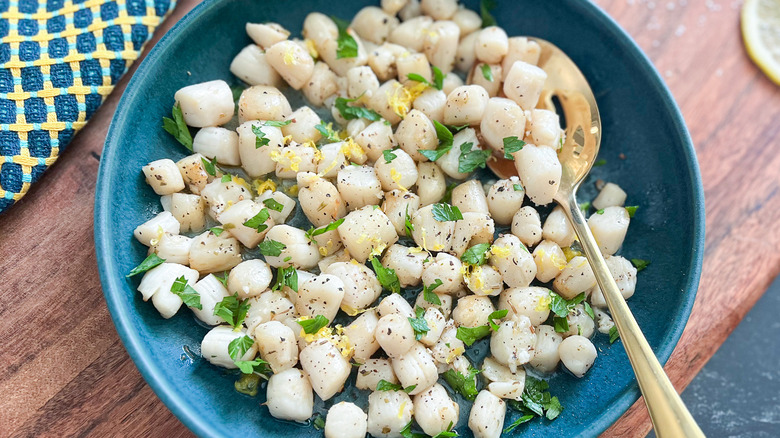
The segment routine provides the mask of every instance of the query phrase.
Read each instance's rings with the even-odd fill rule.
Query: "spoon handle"
[[[661,438],[700,437],[705,436],[682,401],[646,340],[607,267],[606,263],[578,205],[573,191],[564,210],[571,222],[604,296],[635,374],[657,436]]]

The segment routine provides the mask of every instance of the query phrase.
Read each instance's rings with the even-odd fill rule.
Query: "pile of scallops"
[[[246,24],[251,43],[235,55],[229,70],[246,85],[236,102],[227,81],[215,80],[182,87],[174,96],[184,122],[192,131],[190,155],[175,161],[164,157],[142,168],[147,182],[160,197],[163,211],[135,229],[134,236],[162,261],[145,273],[138,289],[166,319],[188,306],[199,320],[212,327],[201,343],[201,357],[218,367],[237,368],[237,363],[265,364],[265,405],[274,418],[305,422],[314,416],[315,396],[325,401],[338,396],[351,374],[367,400],[342,401],[329,407],[324,424],[325,437],[400,437],[411,423],[431,437],[458,427],[461,408],[440,375],[452,369],[468,379],[479,379],[479,392],[469,410],[468,425],[476,437],[499,437],[503,429],[508,400],[522,400],[527,368],[539,377],[556,371],[560,362],[571,374],[582,378],[598,357],[591,339],[596,330],[607,334],[613,325],[588,262],[577,249],[576,236],[560,207],[549,209],[562,175],[557,155],[563,135],[556,112],[536,108],[547,74],[537,66],[541,47],[525,37],[509,37],[501,27],[483,25],[480,15],[449,0],[382,0],[381,7],[365,6],[345,27],[318,11],[306,16],[301,40],[276,23]],[[619,251],[630,221],[624,190],[608,182],[594,201],[589,225],[625,298],[634,294],[637,270]],[[470,363],[462,332],[488,325],[489,351],[483,363]],[[500,180],[474,179],[474,171],[504,154],[513,159],[519,176]],[[570,303],[583,293],[585,298],[568,307],[565,329],[552,323],[551,303],[556,296]],[[293,110],[288,100],[299,91],[309,104]],[[303,214],[313,229],[290,226]],[[191,295],[185,300],[180,292],[185,281]],[[521,149],[505,150],[505,143],[519,143]],[[240,306],[224,317],[231,303]]]

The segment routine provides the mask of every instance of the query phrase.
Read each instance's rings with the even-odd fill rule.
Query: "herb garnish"
[[[144,273],[156,267],[165,262],[165,259],[160,258],[156,253],[152,253],[145,258],[140,264],[131,270],[129,274],[126,275],[128,278],[139,274]]]
[[[190,151],[193,151],[193,141],[188,127],[184,119],[180,104],[177,102],[172,109],[172,119],[167,117],[163,117],[163,129],[170,134]]]

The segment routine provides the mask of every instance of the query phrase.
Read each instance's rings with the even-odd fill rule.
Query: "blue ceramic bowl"
[[[356,1],[299,0],[295,2],[262,2],[254,0],[207,0],[190,12],[157,44],[135,74],[123,96],[109,130],[99,173],[95,211],[95,235],[98,264],[107,304],[122,341],[149,385],[178,418],[199,436],[289,437],[322,436],[313,427],[275,421],[261,405],[264,392],[252,399],[232,389],[236,376],[208,364],[198,356],[200,341],[206,331],[186,309],[170,320],[163,320],[150,303],[144,303],[135,289],[140,279],[125,279],[125,274],[145,257],[146,249],[132,238],[132,230],[160,210],[158,198],[144,182],[140,168],[150,161],[166,157],[181,158],[186,151],[161,129],[161,116],[169,114],[174,92],[182,86],[219,78],[233,80],[227,68],[234,55],[250,41],[244,31],[244,22],[276,21],[298,35],[305,15],[314,10],[351,18],[365,3]],[[627,191],[630,205],[639,205],[622,251],[624,257],[650,259],[653,264],[639,275],[637,294],[628,302],[662,364],[668,359],[683,330],[693,304],[700,273],[704,231],[704,199],[695,154],[679,110],[655,69],[627,34],[592,3],[579,0],[528,1],[502,1],[492,13],[510,35],[538,36],[553,42],[569,54],[588,78],[599,104],[604,134],[600,155],[608,164],[594,169],[590,182],[599,178],[618,183]],[[515,436],[595,436],[616,420],[638,398],[638,390],[621,342],[610,346],[605,335],[595,336],[599,356],[593,369],[582,380],[560,372],[549,381],[554,395],[558,395],[565,409],[557,421],[538,420],[517,428]],[[472,436],[466,425],[470,406],[463,405],[457,429],[462,436]],[[592,183],[584,183],[581,199],[586,200],[596,194]],[[360,397],[352,388],[338,399]],[[477,1],[469,0],[467,6],[478,9]]]

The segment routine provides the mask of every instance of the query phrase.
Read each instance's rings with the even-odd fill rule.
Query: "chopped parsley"
[[[631,262],[637,270],[637,272],[640,272],[652,263],[648,260],[638,259],[630,259]]]
[[[270,214],[266,208],[263,208],[260,212],[250,219],[243,223],[244,226],[255,229],[259,233],[265,231],[268,227],[268,225],[264,223],[269,220]]]
[[[516,136],[511,136],[503,139],[504,153],[504,158],[511,160],[515,160],[512,154],[522,149],[527,143]]]
[[[313,237],[332,231],[336,229],[343,223],[345,219],[341,218],[331,223],[324,227],[316,229],[312,227],[306,232],[306,236],[308,237],[310,241],[313,240]]]
[[[332,128],[332,123],[325,125],[322,123],[315,125],[315,129],[317,129],[326,140],[332,142],[339,142],[342,140],[339,136]]]
[[[440,145],[452,145],[454,136],[448,127],[435,120],[431,122],[433,122],[437,136]]]
[[[433,292],[435,289],[443,284],[441,280],[437,278],[434,283],[428,286],[423,285],[423,296],[424,300],[432,304],[441,306],[443,304],[437,294]]]
[[[480,9],[482,21],[482,28],[496,25],[496,20],[489,11],[495,8],[495,0],[480,0]]]
[[[443,72],[436,66],[432,66],[433,78],[433,82],[429,81],[419,74],[413,73],[407,75],[407,78],[411,80],[426,84],[430,87],[442,90],[443,86],[443,82],[444,76]]]
[[[418,385],[411,385],[405,388],[401,385],[392,383],[383,379],[378,382],[376,387],[376,391],[397,391],[402,390],[407,393],[412,392]]]
[[[415,312],[415,318],[408,317],[409,322],[412,327],[415,334],[415,338],[418,342],[430,329],[424,317],[425,309],[420,307],[416,307]]]
[[[529,415],[524,415],[520,417],[512,423],[506,428],[505,428],[503,432],[506,433],[511,433],[516,427],[533,419],[535,416],[531,414],[527,414]]]
[[[395,154],[390,150],[384,150],[383,152],[382,150],[384,161],[385,159],[386,164],[390,164],[396,157],[397,159],[397,155]]]
[[[207,174],[212,176],[216,176],[216,172],[217,168],[216,163],[216,158],[214,158],[210,161],[207,161],[205,158],[201,157],[202,164],[204,169],[207,173]]]
[[[467,249],[461,257],[461,261],[462,261],[471,265],[480,265],[485,264],[489,256],[488,252],[490,248],[491,244],[489,243],[480,243],[482,244],[477,244]]]
[[[163,117],[163,129],[170,134],[190,151],[193,151],[193,140],[188,127],[184,119],[180,104],[177,102],[172,109],[172,117],[174,118]]]
[[[448,204],[442,203],[435,203],[432,208],[432,214],[434,219],[440,222],[455,221],[464,219],[463,218],[462,214],[457,206],[452,206]]]
[[[451,201],[452,193],[457,184],[453,182],[447,185],[445,193],[441,201],[441,202],[446,203],[450,203]]]
[[[216,279],[226,288],[227,288],[228,282],[228,275],[229,275],[227,271],[225,271],[221,277],[216,275],[215,276]]]
[[[349,120],[363,118],[373,121],[377,121],[381,119],[381,117],[376,111],[366,108],[347,105],[357,99],[349,99],[341,97],[338,97],[335,102],[335,106],[344,119]]]
[[[407,236],[411,237],[413,232],[414,232],[414,227],[408,212],[408,204],[405,211],[404,225],[405,231]]]
[[[296,322],[303,328],[304,332],[308,334],[312,334],[316,333],[321,329],[329,324],[330,321],[322,315],[317,315],[313,318],[309,319],[300,319]]]
[[[281,252],[286,249],[286,245],[280,242],[273,240],[265,240],[258,245],[260,253],[265,256],[270,256],[275,257],[280,256]]]
[[[349,26],[349,22],[334,16],[330,16],[335,23],[338,29],[337,48],[336,53],[337,55],[337,59],[348,58],[354,58],[358,56],[358,45],[356,41],[347,31]]]
[[[131,270],[129,274],[126,275],[128,278],[139,274],[144,273],[156,267],[165,262],[165,259],[160,258],[156,253],[153,253],[148,256],[137,266]]]
[[[318,414],[315,418],[312,423],[313,427],[317,430],[321,430],[325,428],[325,421],[322,416]]]
[[[213,314],[222,318],[235,329],[239,328],[246,317],[250,305],[247,300],[240,300],[237,293],[233,295],[225,297],[215,305]]]
[[[481,371],[475,368],[469,364],[467,375],[463,375],[459,371],[452,369],[447,370],[442,376],[454,391],[459,393],[465,397],[468,401],[474,401],[478,393],[476,377]]]
[[[549,420],[553,420],[559,416],[563,409],[557,397],[552,396],[548,390],[550,385],[545,381],[526,375],[525,387],[521,397],[521,401],[509,400],[508,404],[511,408],[524,414],[524,416],[536,416],[545,417]],[[525,421],[517,422],[518,425]]]
[[[467,346],[471,346],[475,342],[487,336],[491,331],[498,331],[500,326],[493,321],[494,320],[504,318],[509,311],[505,309],[503,310],[495,311],[490,314],[488,318],[488,324],[472,328],[461,326],[457,328],[456,338],[464,342]]]
[[[629,207],[625,207],[625,208],[628,213],[630,218],[633,218],[638,207],[639,206],[627,206]]]
[[[607,160],[603,159],[598,159],[593,165],[593,167],[597,167],[602,166],[606,164],[607,164]]]
[[[394,270],[389,268],[385,268],[374,256],[370,259],[374,272],[375,272],[380,283],[383,287],[393,293],[400,293],[400,282]]]
[[[224,183],[231,182],[232,180],[232,176],[228,174],[226,174],[221,177],[221,182]]]
[[[231,341],[228,346],[228,351],[230,356],[234,361],[238,360],[245,355],[245,353],[253,346],[254,341],[250,336],[245,335]]]
[[[170,291],[181,298],[185,305],[191,308],[195,308],[202,311],[202,306],[200,300],[200,295],[197,290],[191,287],[184,276],[179,276],[174,282],[171,287]]]
[[[568,315],[575,310],[576,305],[583,303],[584,311],[593,319],[595,319],[595,315],[589,303],[585,302],[585,292],[581,293],[570,300],[567,300],[553,291],[549,291],[549,295],[551,300],[549,306],[550,310],[554,313],[553,320],[553,325],[556,332],[563,333],[569,331],[569,326],[567,318]]]
[[[513,187],[514,191],[523,191],[524,189],[521,184],[513,184]]]
[[[297,270],[292,266],[277,268],[277,277],[273,287],[271,288],[274,290],[280,290],[285,286],[289,287],[296,292],[298,292],[298,277]]]
[[[584,212],[582,213],[587,213],[589,210],[591,206],[591,202],[582,202],[584,203],[580,203],[579,206],[580,210]]]
[[[269,144],[270,140],[262,130],[262,126],[253,125],[251,128],[252,132],[256,135],[255,144],[256,149],[258,149]]]
[[[480,68],[483,76],[487,81],[492,82],[494,81],[492,71],[490,65],[483,63]]]
[[[477,149],[472,150],[473,146],[473,142],[467,142],[459,146],[461,153],[459,157],[458,172],[463,173],[470,173],[479,168],[485,168],[487,160],[491,156],[491,152],[487,150]]]
[[[284,208],[284,205],[272,198],[269,198],[262,201],[265,206],[271,210],[279,212],[282,212]]]
[[[603,215],[605,211],[604,209],[600,209],[596,211],[596,214]]]
[[[613,325],[610,329],[609,332],[609,340],[610,344],[611,344],[617,341],[620,337],[619,333],[616,326]]]
[[[432,161],[436,161],[439,159],[452,149],[452,143],[446,145],[441,143],[435,150],[418,149],[418,152],[429,160]]]
[[[263,122],[263,126],[277,127],[281,127],[286,126],[290,124],[296,120],[293,119],[288,119],[290,120],[280,121],[276,121],[272,120]]]

